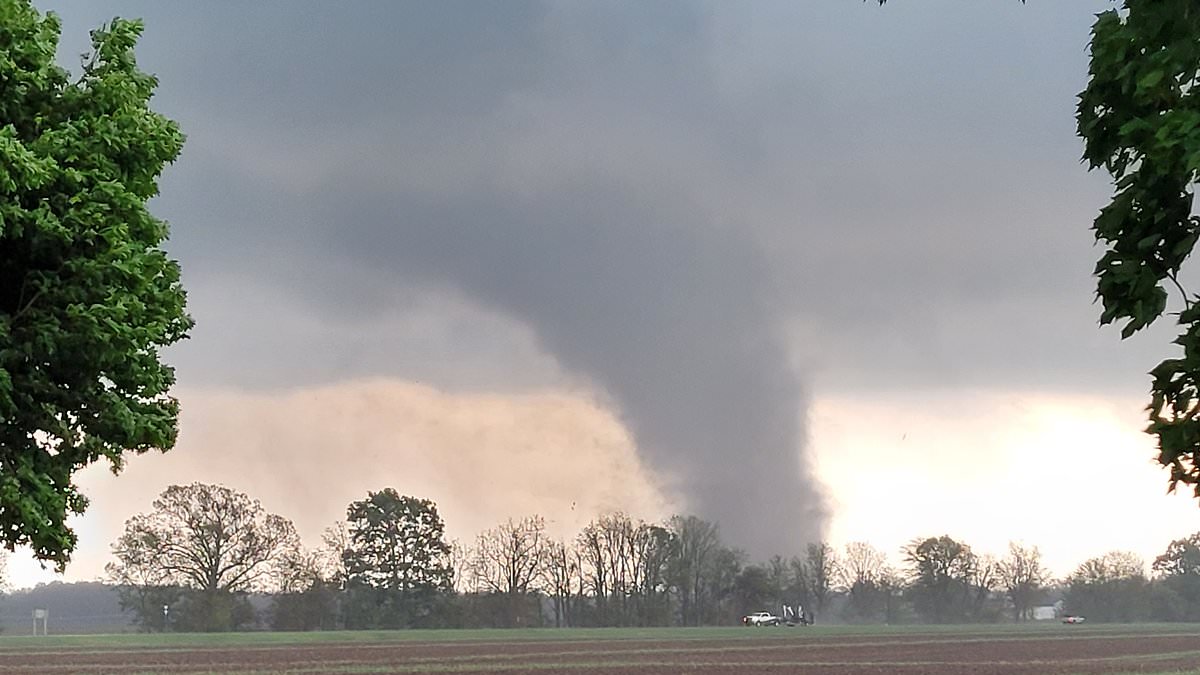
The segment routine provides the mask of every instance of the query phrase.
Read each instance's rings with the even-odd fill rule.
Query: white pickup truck
[[[742,617],[742,621],[745,626],[778,626],[781,622],[780,618],[768,612],[759,612]]]

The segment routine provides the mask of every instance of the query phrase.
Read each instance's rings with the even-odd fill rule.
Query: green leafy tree
[[[1087,560],[1076,569],[1068,580],[1068,586],[1064,599],[1066,613],[1085,616],[1089,622],[1130,622],[1148,619],[1150,607],[1150,585],[1145,575],[1144,564],[1141,558],[1129,552],[1114,551],[1099,557]]]
[[[1092,227],[1105,250],[1096,268],[1098,296],[1103,306],[1101,324],[1124,322],[1121,335],[1126,338],[1156,321],[1168,308],[1168,287],[1177,290],[1182,307],[1177,319],[1181,332],[1174,342],[1182,347],[1182,356],[1165,360],[1153,369],[1148,432],[1158,437],[1160,463],[1169,469],[1172,491],[1181,483],[1194,486],[1196,496],[1200,498],[1200,302],[1179,283],[1180,268],[1192,252],[1200,232],[1200,218],[1193,214],[1193,193],[1200,174],[1200,45],[1200,8],[1191,0],[1125,0],[1123,13],[1113,10],[1101,13],[1093,25],[1088,87],[1079,95],[1077,130],[1085,142],[1084,159],[1092,169],[1103,168],[1114,178],[1115,196],[1100,212]]]
[[[1171,542],[1164,553],[1156,558],[1151,567],[1158,576],[1161,587],[1156,595],[1155,619],[1162,620],[1189,621],[1200,621],[1200,531],[1187,537]]]
[[[347,621],[348,627],[401,627],[434,623],[439,605],[452,590],[452,572],[449,559],[450,547],[444,539],[444,525],[434,503],[429,500],[400,495],[391,487],[369,494],[367,498],[350,504],[347,511],[349,542],[343,553],[350,599]]]
[[[760,565],[752,564],[746,566],[739,571],[734,581],[734,607],[736,616],[744,616],[756,611],[769,610],[779,614],[779,592],[777,586],[773,583],[770,568]]]
[[[712,595],[714,570],[719,566],[718,559],[723,548],[718,525],[691,515],[686,516],[676,515],[669,520],[667,528],[675,543],[668,573],[669,581],[680,603],[680,617],[683,625],[699,626],[703,623],[706,616],[711,614],[716,600]]]
[[[708,599],[705,613],[701,617],[701,624],[706,625],[732,624],[738,621],[743,614],[738,612],[736,605],[736,582],[746,557],[745,553],[737,549],[721,546],[712,558],[710,567],[705,575],[706,586],[702,596]]]
[[[178,405],[168,394],[174,371],[160,361],[160,349],[183,338],[190,327],[178,265],[161,250],[168,226],[150,214],[146,202],[157,194],[159,173],[179,155],[184,139],[176,124],[148,107],[158,81],[137,68],[133,48],[142,31],[141,22],[116,19],[92,33],[92,48],[76,80],[55,63],[61,23],[54,14],[40,15],[27,0],[0,0],[0,199],[0,541],[9,547],[28,545],[37,557],[64,569],[77,540],[66,518],[84,511],[88,502],[73,483],[75,471],[104,458],[119,471],[125,454],[170,449],[176,441]]]
[[[1151,568],[1156,572],[1165,576],[1192,576],[1200,578],[1200,531],[1185,538],[1172,541],[1163,555],[1157,556]]]
[[[971,614],[976,587],[973,582],[976,577],[978,560],[970,547],[947,536],[941,536],[912,541],[903,551],[909,566],[910,591],[916,611],[927,621],[934,623],[945,623],[965,620]]]
[[[903,595],[906,584],[902,573],[890,566],[885,566],[881,572],[878,584],[879,590],[883,597],[883,606],[884,622],[891,624],[899,623],[902,619]]]

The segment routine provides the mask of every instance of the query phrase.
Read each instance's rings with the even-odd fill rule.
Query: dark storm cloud
[[[1108,189],[1080,168],[1071,120],[1074,93],[1082,86],[1090,14],[1108,3],[972,6],[949,0],[871,7],[858,2],[725,4],[351,3],[112,4],[65,7],[68,35],[116,13],[144,16],[149,27],[139,56],[163,80],[158,104],[190,133],[184,159],[167,175],[157,209],[174,223],[172,251],[182,259],[199,321],[193,341],[176,352],[183,378],[261,387],[378,373],[434,379],[480,349],[490,331],[521,355],[511,367],[554,371],[520,346],[529,337],[567,372],[606,391],[656,468],[673,478],[699,509],[726,522],[749,545],[761,548],[766,530],[815,535],[822,504],[801,455],[803,396],[792,366],[797,360],[826,389],[950,386],[1136,386],[1151,358],[1094,329],[1087,224]],[[498,316],[444,334],[444,345],[415,344],[377,317],[404,314],[414,298],[448,294]],[[505,382],[502,369],[481,381]]]
[[[229,27],[205,14],[160,19],[192,26],[189,38],[172,41],[173,74],[160,67],[163,106],[191,131],[193,167],[165,184],[162,209],[176,224],[173,246],[193,275],[261,277],[292,288],[320,316],[361,325],[415,287],[455,292],[522,322],[563,368],[601,391],[627,424],[644,456],[692,510],[723,523],[733,541],[758,554],[791,549],[821,536],[827,513],[802,451],[802,396],[786,343],[784,305],[775,296],[768,260],[743,224],[717,217],[691,196],[710,187],[691,184],[697,170],[711,178],[739,168],[739,148],[753,149],[753,120],[740,120],[714,82],[708,16],[696,6],[656,4],[642,7],[510,8],[386,6],[387,11],[250,9]],[[152,31],[141,58],[155,64]],[[213,51],[215,34],[228,48]],[[311,357],[337,360],[338,352]]]

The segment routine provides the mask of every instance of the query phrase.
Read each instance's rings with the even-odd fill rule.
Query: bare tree
[[[671,532],[660,526],[639,521],[628,540],[627,557],[632,570],[631,583],[626,592],[633,596],[633,622],[639,625],[656,625],[666,621],[669,610],[668,590],[670,566],[676,551],[676,541]]]
[[[877,584],[887,563],[885,554],[867,542],[851,542],[845,545],[843,554],[836,569],[837,582],[842,588],[852,591],[856,585]]]
[[[607,606],[609,610],[608,623],[621,625],[628,624],[630,591],[635,573],[635,564],[628,556],[632,546],[635,526],[629,515],[620,512],[603,515],[595,521],[603,554],[600,560],[609,567],[606,572],[609,592]]]
[[[471,573],[471,559],[472,551],[455,538],[449,541],[449,565],[451,573],[451,588],[460,593],[467,592],[479,592]]]
[[[798,604],[803,607],[805,612],[810,612],[812,608],[810,576],[807,564],[804,558],[797,556],[793,556],[788,561],[789,574],[787,576],[788,581],[784,589],[785,601],[789,604]]]
[[[1027,547],[1015,542],[1009,542],[1009,553],[999,563],[997,570],[999,585],[1005,592],[1012,606],[1014,621],[1018,622],[1032,619],[1034,606],[1043,592],[1043,587],[1049,577],[1048,573],[1041,563],[1041,554],[1036,546]]]
[[[517,521],[510,519],[496,527],[479,534],[473,551],[470,557],[470,569],[473,580],[479,589],[507,596],[507,612],[510,625],[522,624],[524,613],[520,610],[525,603],[525,597],[543,577],[543,569],[548,541],[545,534],[545,522],[541,516],[530,516]]]
[[[639,526],[627,514],[616,512],[599,516],[588,524],[579,535],[578,542],[583,562],[583,576],[595,599],[598,622],[604,625],[621,625],[631,623],[633,596],[640,590],[642,573],[640,557],[643,552],[639,539]]]
[[[169,624],[169,614],[162,611],[162,607],[175,605],[182,595],[182,589],[171,581],[171,573],[160,566],[138,561],[131,564],[121,564],[109,563],[106,567],[108,582],[117,587],[120,609],[133,613],[133,623],[141,630],[147,632],[165,632]]]
[[[995,589],[999,587],[1000,571],[1000,563],[995,557],[989,554],[976,556],[975,564],[971,571],[970,584],[974,595],[970,611],[975,620],[984,619],[988,601]]]
[[[598,621],[602,625],[607,623],[608,605],[610,597],[609,572],[611,566],[608,562],[608,557],[602,520],[598,519],[592,521],[581,530],[577,540],[581,563],[581,576],[586,589],[593,597]]]
[[[314,550],[314,558],[321,577],[334,588],[345,589],[348,575],[346,563],[346,552],[351,546],[350,532],[347,523],[342,520],[338,520],[321,532],[321,544]]]
[[[298,546],[282,553],[276,565],[277,575],[273,590],[280,593],[301,593],[328,581],[323,571],[321,556],[318,551],[310,551]]]
[[[550,541],[547,546],[545,562],[543,569],[544,587],[553,600],[554,606],[556,627],[565,627],[574,625],[574,621],[576,606],[583,593],[582,560],[578,548],[561,541]]]
[[[839,573],[839,565],[835,551],[827,542],[807,544],[805,563],[807,581],[809,586],[809,594],[816,607],[818,613],[823,612],[826,606],[834,583]]]
[[[867,542],[850,542],[844,547],[844,551],[836,570],[837,583],[849,596],[846,619],[871,622],[885,619],[886,611],[886,600],[881,583],[886,565],[886,555]]]
[[[268,615],[273,630],[302,630],[333,629],[338,627],[339,605],[338,583],[328,576],[325,552],[320,548],[310,551],[299,547],[283,555],[279,566],[280,574]]]
[[[546,540],[544,519],[539,516],[530,516],[517,521],[510,519],[494,528],[479,534],[471,557],[470,570],[482,589],[499,593],[516,594],[528,593],[539,579],[545,552]]]

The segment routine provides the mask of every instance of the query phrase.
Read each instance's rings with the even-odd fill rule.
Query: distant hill
[[[40,608],[49,610],[49,633],[56,634],[111,633],[132,632],[136,630],[130,623],[130,615],[121,612],[116,588],[99,582],[82,582],[74,583],[55,582],[28,589],[0,595],[0,629],[3,635],[27,635],[32,633],[32,611]]]

